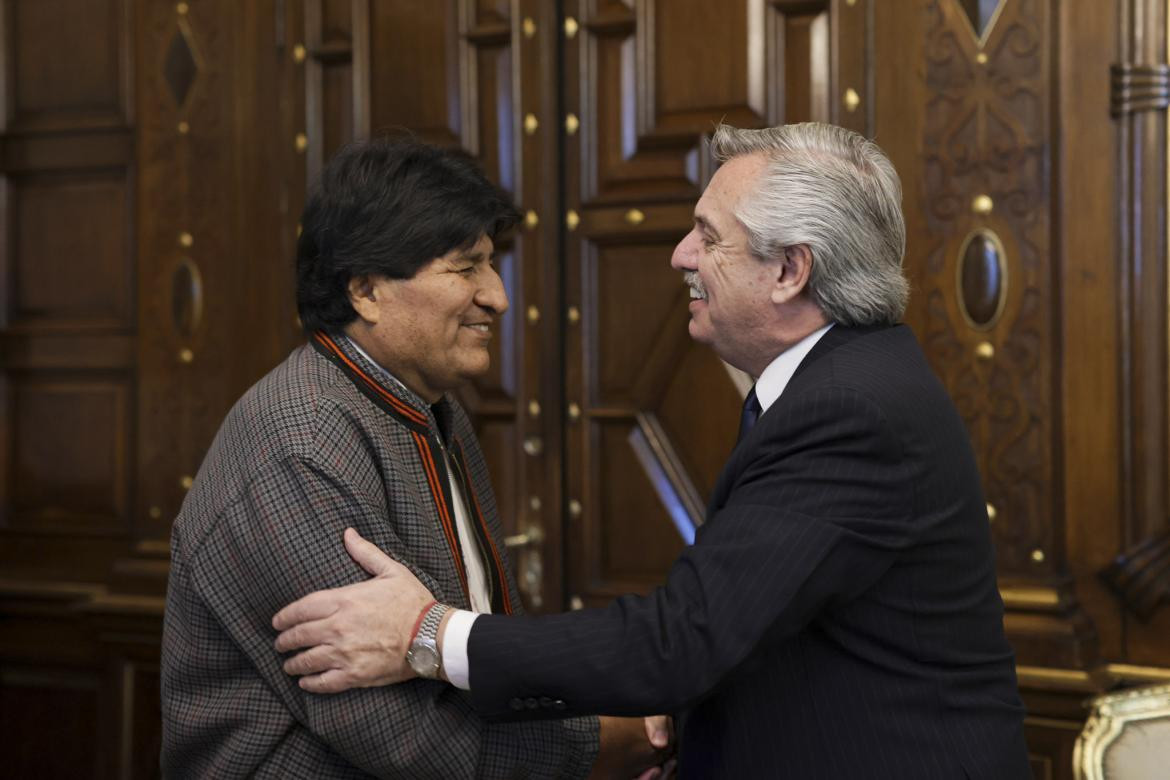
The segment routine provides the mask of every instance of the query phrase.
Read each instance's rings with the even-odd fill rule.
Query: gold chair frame
[[[1104,773],[1104,761],[1107,751],[1131,724],[1162,718],[1170,718],[1170,684],[1130,689],[1097,697],[1092,700],[1092,711],[1075,744],[1073,756],[1073,767],[1076,780],[1107,780]]]

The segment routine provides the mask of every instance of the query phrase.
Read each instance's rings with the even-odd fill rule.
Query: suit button
[[[553,701],[548,697],[541,697],[539,700],[540,707],[547,709],[553,706]]]
[[[537,698],[529,697],[524,702],[528,709],[535,709],[538,707],[538,703]]]
[[[517,711],[524,709],[524,704],[522,700],[518,698],[512,698],[509,703],[510,708]]]
[[[554,708],[558,710],[565,710],[567,705],[565,701],[558,699],[553,702]]]

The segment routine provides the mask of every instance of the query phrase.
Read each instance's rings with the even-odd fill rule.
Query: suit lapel
[[[783,403],[785,395],[790,394],[799,377],[811,366],[836,349],[864,335],[891,327],[886,325],[851,327],[834,325],[817,342],[800,363],[781,396],[774,402],[773,406]],[[750,440],[750,435],[733,450],[716,483],[707,512],[708,519],[727,502],[731,488],[736,478],[751,460],[753,448],[744,444]]]

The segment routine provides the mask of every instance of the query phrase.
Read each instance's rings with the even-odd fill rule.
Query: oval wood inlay
[[[175,269],[172,278],[172,313],[175,330],[180,337],[189,338],[193,336],[201,323],[203,298],[201,274],[192,259],[184,258]]]
[[[1006,269],[1002,246],[996,235],[988,230],[980,230],[971,235],[960,250],[959,267],[959,300],[965,315],[974,326],[983,329],[991,327],[1001,313],[1006,293]]]

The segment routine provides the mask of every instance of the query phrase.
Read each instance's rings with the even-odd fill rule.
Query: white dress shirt
[[[755,383],[756,395],[761,407],[761,416],[779,398],[802,361],[820,339],[834,324],[830,323],[810,334],[775,358],[764,370]]]
[[[801,362],[820,339],[834,324],[830,323],[810,334],[775,358],[763,371],[755,384],[757,399],[761,405],[761,417],[781,395]],[[469,667],[467,648],[470,633],[477,614],[462,610],[452,610],[442,637],[442,666],[450,683],[464,690],[470,690]]]

